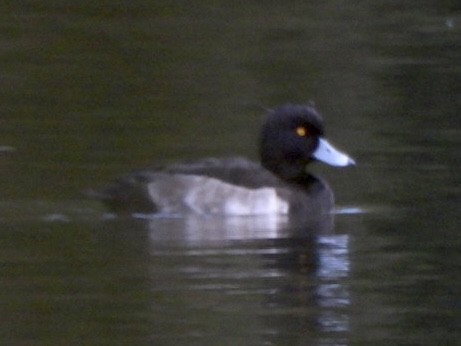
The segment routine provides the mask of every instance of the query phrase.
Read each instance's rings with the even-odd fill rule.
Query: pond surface
[[[459,214],[461,198],[461,122],[461,7],[458,1],[291,1],[287,3],[250,1],[239,4],[217,1],[183,4],[176,1],[114,1],[82,2],[42,0],[1,5],[0,109],[0,343],[5,344],[291,345],[453,345],[459,342],[461,319],[461,224]],[[290,102],[296,103],[313,101],[325,117],[328,139],[357,159],[358,167],[340,170],[313,164],[312,171],[328,180],[336,194],[336,211],[324,223],[298,226],[277,218],[161,217],[113,217],[98,202],[86,199],[81,191],[99,187],[134,168],[201,157],[239,155],[257,159],[256,140],[264,108]]]

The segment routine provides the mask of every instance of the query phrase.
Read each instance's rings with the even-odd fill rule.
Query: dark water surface
[[[461,7],[458,1],[336,1],[242,2],[112,1],[82,2],[42,0],[1,4],[0,49],[0,292],[0,344],[255,345],[453,345],[459,343],[461,320],[461,239],[460,233],[461,172]],[[329,139],[358,159],[357,168],[341,170],[318,166],[311,169],[329,181],[336,193],[337,211],[326,223],[294,226],[278,218],[112,218],[98,202],[86,200],[80,191],[101,185],[133,168],[182,159],[236,154],[256,158],[256,140],[263,108],[285,103],[314,101],[324,115]],[[318,235],[319,227],[330,231]]]

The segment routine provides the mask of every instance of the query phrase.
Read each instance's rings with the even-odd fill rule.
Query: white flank
[[[288,202],[279,197],[275,188],[268,188],[250,189],[237,186],[212,178],[199,176],[178,174],[176,175],[162,175],[148,186],[150,196],[159,208],[159,212],[170,213],[175,213],[192,212],[200,214],[218,214],[240,216],[279,214],[287,214],[289,210]]]

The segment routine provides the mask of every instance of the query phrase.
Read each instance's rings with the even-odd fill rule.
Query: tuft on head
[[[315,132],[319,135],[323,135],[324,133],[323,119],[319,112],[311,105],[304,105],[286,104],[269,110],[266,114],[266,124],[272,124],[275,126],[279,126],[281,123],[286,125],[304,123],[309,124],[309,127],[313,128]],[[287,121],[287,116],[292,120]]]
[[[305,168],[307,164],[313,160],[312,155],[318,144],[318,140],[324,133],[323,125],[321,116],[314,107],[307,105],[301,105],[287,104],[275,108],[266,113],[266,118],[261,129],[260,146],[260,156],[262,165],[267,169],[277,176],[285,180],[299,179],[307,175]]]

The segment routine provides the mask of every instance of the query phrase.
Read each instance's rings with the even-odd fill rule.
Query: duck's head
[[[347,155],[334,148],[324,137],[324,128],[322,118],[313,106],[305,105],[294,105],[288,104],[268,111],[267,115],[262,127],[260,142],[260,155],[262,165],[277,176],[287,181],[301,179],[307,175],[306,168],[307,164],[313,161],[320,161],[333,166],[345,166],[354,165],[355,161]]]

